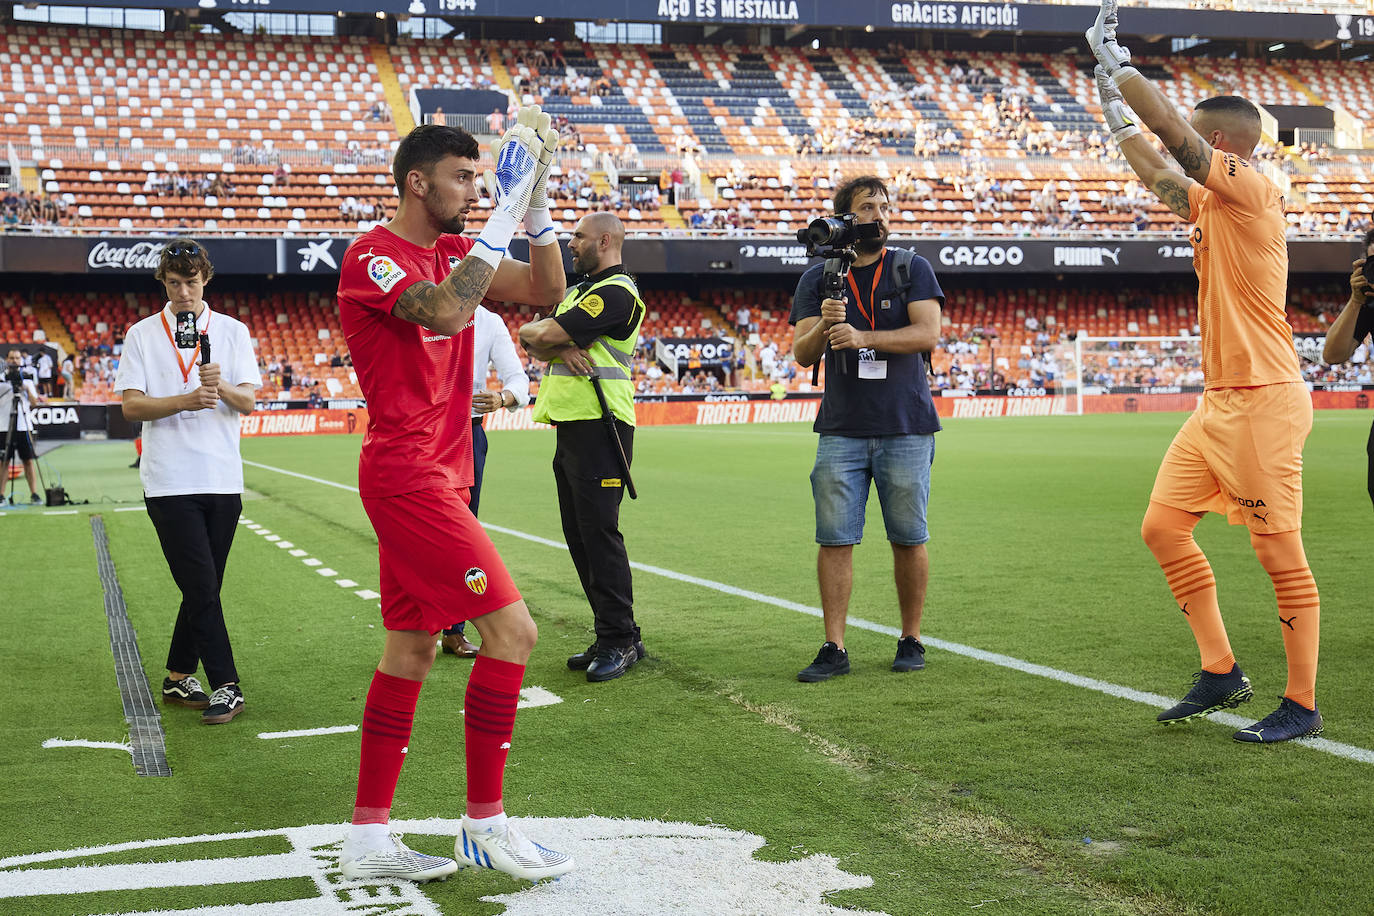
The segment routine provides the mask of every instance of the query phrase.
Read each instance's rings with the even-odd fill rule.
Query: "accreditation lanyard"
[[[172,332],[166,318],[165,309],[161,314],[161,320],[169,341],[172,345],[177,358],[180,370],[183,376],[183,383],[188,384],[191,369],[195,367],[199,353],[200,347],[199,338],[192,353],[189,363],[183,361],[180,350],[177,346]],[[209,316],[207,316],[205,333],[208,333]]]
[[[866,310],[859,290],[854,280],[852,272],[847,275],[848,284],[854,295],[857,308],[864,317],[868,319],[871,330],[876,330],[876,316],[874,306],[874,302],[876,295],[876,290],[882,275],[886,251],[884,249],[877,263],[873,278],[868,305]]]

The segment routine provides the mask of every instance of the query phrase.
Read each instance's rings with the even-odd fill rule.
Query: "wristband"
[[[550,210],[546,207],[537,209],[532,207],[526,212],[524,219],[524,226],[530,246],[546,246],[557,242],[556,226],[552,219]]]
[[[486,224],[468,254],[480,258],[495,269],[506,256],[508,247],[517,225],[515,217],[505,209],[497,207],[490,215]]]
[[[1119,68],[1111,74],[1111,78],[1114,84],[1119,88],[1127,81],[1141,76],[1140,72],[1132,66],[1127,65]]]

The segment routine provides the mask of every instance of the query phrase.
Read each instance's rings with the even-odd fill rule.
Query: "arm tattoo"
[[[1157,182],[1153,189],[1162,202],[1172,211],[1185,220],[1190,218],[1190,208],[1188,190],[1173,178],[1164,178]]]
[[[1170,148],[1170,152],[1183,169],[1190,177],[1208,163],[1203,154],[1204,145],[1202,141],[1185,138],[1178,146]]]
[[[393,308],[393,314],[407,321],[431,328],[437,325],[452,323],[465,324],[480,303],[494,277],[495,269],[479,258],[462,258],[457,268],[440,284],[436,285],[427,281],[421,281],[411,285],[401,295]]]

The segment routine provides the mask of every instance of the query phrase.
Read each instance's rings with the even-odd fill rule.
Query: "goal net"
[[[1067,408],[1077,413],[1156,411],[1192,411],[1204,389],[1200,337],[1095,337],[1079,336],[1074,343],[1073,371],[1065,373]]]

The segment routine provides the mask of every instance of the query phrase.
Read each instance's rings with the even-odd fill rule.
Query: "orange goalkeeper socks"
[[[1315,709],[1315,682],[1318,663],[1320,608],[1319,593],[1306,559],[1300,531],[1292,531],[1279,534],[1267,535],[1251,534],[1251,542],[1260,561],[1270,576],[1274,586],[1288,666],[1288,680],[1284,695],[1310,709]]]
[[[1162,568],[1171,591],[1191,628],[1199,648],[1202,668],[1211,673],[1224,674],[1231,670],[1235,662],[1219,609],[1215,579],[1210,564],[1191,534],[1200,520],[1197,515],[1151,500],[1142,525],[1142,537]]]

